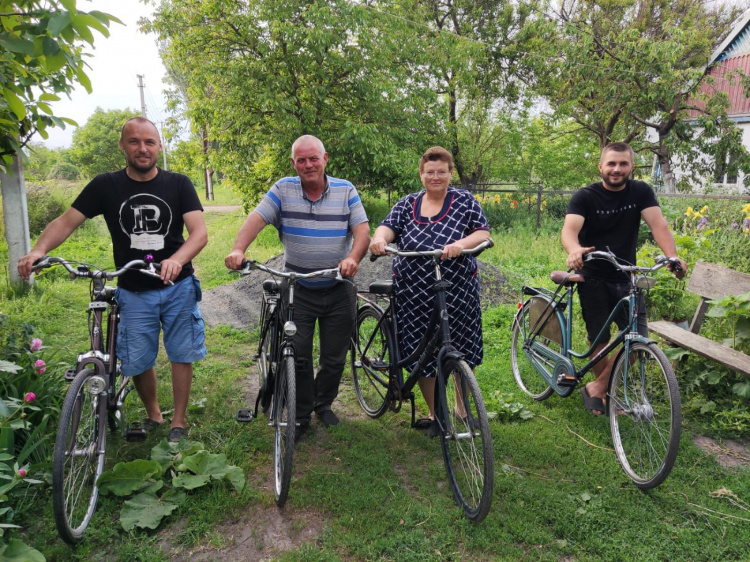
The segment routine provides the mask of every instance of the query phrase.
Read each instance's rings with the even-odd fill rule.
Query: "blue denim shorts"
[[[193,275],[163,289],[135,292],[118,288],[115,294],[120,310],[120,319],[116,353],[122,364],[122,373],[126,376],[139,375],[155,365],[159,344],[159,334],[162,329],[164,345],[170,362],[181,363],[191,363],[199,360],[206,356],[204,323],[198,302],[202,296],[199,281]]]

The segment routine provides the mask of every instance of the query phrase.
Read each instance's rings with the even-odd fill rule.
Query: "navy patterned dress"
[[[477,230],[489,230],[488,222],[478,202],[468,191],[449,187],[442,210],[434,217],[423,217],[420,212],[424,191],[406,196],[396,204],[381,224],[391,229],[396,235],[395,242],[402,251],[441,249],[448,244],[464,238]],[[447,303],[450,316],[453,345],[463,354],[466,361],[472,368],[482,363],[483,345],[476,258],[464,255],[442,262],[443,278],[452,284],[447,293]],[[434,296],[432,288],[435,282],[434,267],[429,258],[396,258],[393,264],[393,281],[398,300],[396,314],[399,332],[399,344],[402,359],[415,350],[428,326],[432,311]],[[436,362],[433,357],[423,376],[436,376]]]

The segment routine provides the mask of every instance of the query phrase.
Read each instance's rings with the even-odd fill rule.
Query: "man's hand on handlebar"
[[[17,268],[19,274],[23,279],[28,280],[34,268],[34,263],[44,257],[45,254],[37,250],[33,250],[19,260]]]
[[[678,279],[683,279],[687,272],[688,268],[688,264],[683,260],[679,258],[675,257],[676,258],[669,258],[670,262],[667,267],[675,276]]]
[[[584,256],[590,252],[595,251],[596,247],[580,247],[570,252],[566,261],[566,265],[568,269],[572,269],[579,270],[583,268]]]
[[[246,259],[244,253],[238,250],[232,250],[229,255],[225,257],[225,263],[226,267],[230,269],[235,270],[243,269],[243,262]]]

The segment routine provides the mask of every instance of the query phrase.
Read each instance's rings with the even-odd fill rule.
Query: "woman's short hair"
[[[428,149],[422,156],[419,165],[420,174],[423,170],[424,166],[427,162],[442,161],[448,164],[449,170],[453,171],[453,158],[451,153],[443,147],[435,146]]]

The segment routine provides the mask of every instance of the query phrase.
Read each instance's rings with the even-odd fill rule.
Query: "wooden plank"
[[[687,287],[688,291],[709,299],[717,299],[729,295],[740,295],[750,291],[750,275],[744,274],[723,266],[706,262],[699,262],[694,265]]]
[[[649,330],[657,334],[667,341],[702,356],[715,361],[750,378],[750,357],[738,351],[683,329],[670,322],[662,321],[648,323]]]

